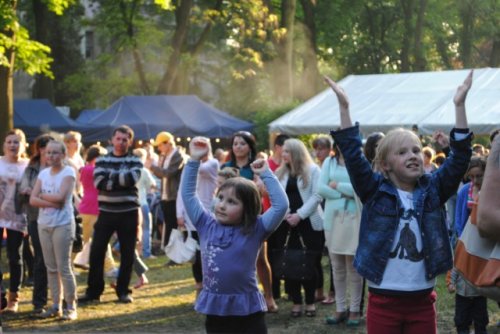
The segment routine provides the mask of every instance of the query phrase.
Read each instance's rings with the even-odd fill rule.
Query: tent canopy
[[[65,132],[70,130],[85,131],[86,127],[80,125],[71,119],[62,114],[46,99],[16,99],[14,102],[14,127],[22,129],[25,133],[28,141],[32,141],[40,134],[48,131]]]
[[[420,134],[430,134],[436,130],[448,131],[455,125],[455,116],[454,105],[452,100],[457,88],[465,79],[470,70],[457,70],[453,71],[365,75],[350,75],[338,82],[349,96],[352,122],[359,122],[361,131],[366,134],[376,131],[387,131],[396,127],[410,127],[414,124],[418,125]],[[340,126],[338,99],[329,88],[269,124],[269,131],[295,135],[315,133],[326,133]],[[486,134],[500,126],[500,68],[475,69],[472,87],[468,94],[466,108],[470,129],[477,134]]]
[[[206,136],[211,138],[231,136],[234,132],[242,130],[249,131],[253,130],[253,124],[236,118],[211,106],[193,95],[175,96],[161,95],[157,96],[124,96],[111,105],[108,109],[85,124],[91,126],[109,126],[106,132],[100,131],[86,137],[88,141],[106,140],[110,138],[112,129],[119,125],[126,124],[134,130],[136,139],[147,140],[155,137],[158,132],[167,131],[178,137]]]
[[[92,119],[96,117],[102,113],[104,111],[100,109],[84,109],[86,110],[82,110],[76,119],[77,122],[82,123],[87,123]]]

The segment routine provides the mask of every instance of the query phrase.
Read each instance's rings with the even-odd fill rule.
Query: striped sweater
[[[94,184],[99,192],[98,198],[99,210],[107,212],[123,212],[135,210],[139,207],[138,192],[137,184],[139,180],[143,166],[139,158],[129,153],[123,156],[115,156],[112,152],[104,156],[100,157],[96,160],[94,172]]]

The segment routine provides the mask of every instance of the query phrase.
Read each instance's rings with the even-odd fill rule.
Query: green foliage
[[[51,50],[50,47],[36,41],[31,40],[28,31],[24,27],[19,26],[17,31],[15,31],[15,41],[11,47],[16,53],[16,64],[15,68],[24,71],[30,75],[34,75],[40,73],[52,78],[54,78],[50,65],[53,61],[53,58],[49,56]]]
[[[283,106],[279,108],[269,109],[264,109],[254,112],[252,119],[255,125],[254,133],[257,139],[257,147],[258,151],[262,151],[270,148],[269,137],[269,131],[268,127],[269,123],[291,110],[300,103],[297,101],[292,104],[287,106]]]
[[[13,70],[22,70],[30,75],[39,74],[43,74],[51,78],[54,77],[50,68],[53,58],[49,56],[51,51],[49,47],[31,39],[28,30],[20,24],[17,14],[13,6],[15,2],[2,1],[0,5],[0,66],[11,66],[5,56],[9,51],[15,52],[16,59]],[[66,8],[72,4],[75,0],[45,0],[44,2],[51,11],[61,15]]]
[[[46,4],[50,11],[54,12],[58,15],[62,15],[65,10],[71,5],[75,3],[77,1],[75,0],[44,0],[42,1]]]

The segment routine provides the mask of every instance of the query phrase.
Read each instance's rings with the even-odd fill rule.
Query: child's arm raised
[[[255,175],[259,175],[264,183],[270,198],[271,206],[262,216],[264,227],[267,231],[271,232],[275,230],[283,220],[289,206],[288,198],[283,188],[274,174],[271,172],[265,159],[257,159],[250,166]]]
[[[478,207],[478,216],[477,225],[482,236],[492,239],[498,242],[500,241],[500,135],[497,135],[492,144],[492,148],[489,155],[487,163],[480,195]]]
[[[208,144],[205,138],[195,137],[191,141],[189,146],[190,148],[190,159],[185,166],[181,179],[180,192],[181,190],[181,197],[184,204],[185,211],[195,226],[198,224],[201,216],[205,210],[201,202],[196,194],[196,187],[198,174],[198,170],[200,165],[200,160],[208,151]]]
[[[473,70],[471,70],[462,84],[458,87],[453,100],[455,106],[456,124],[449,138],[450,149],[450,153],[442,166],[437,171],[432,174],[434,179],[438,181],[438,186],[439,196],[443,204],[456,192],[459,184],[463,176],[466,172],[470,160],[471,152],[471,144],[472,134],[469,133],[465,107],[465,103],[467,95],[472,85]]]
[[[342,129],[347,128],[353,126],[349,110],[349,101],[347,96],[345,92],[342,87],[341,87],[334,81],[327,76],[324,76],[325,81],[332,89],[336,95],[338,100],[340,111],[340,115],[341,127]]]
[[[375,194],[378,184],[382,177],[373,172],[371,165],[364,156],[361,149],[362,145],[358,126],[353,126],[349,110],[349,101],[345,91],[335,82],[325,75],[324,80],[331,88],[337,97],[339,103],[341,127],[343,129],[336,131],[331,131],[331,135],[337,144],[345,159],[345,163],[349,174],[352,186],[362,202],[366,202],[371,195]]]
[[[472,86],[473,70],[471,70],[466,78],[463,83],[463,84],[458,87],[455,95],[453,101],[455,105],[456,123],[455,127],[458,129],[464,129],[468,128],[467,115],[466,117],[465,104],[467,94]]]

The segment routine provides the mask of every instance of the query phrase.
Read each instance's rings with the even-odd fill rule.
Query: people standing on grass
[[[75,233],[75,222],[72,196],[75,184],[76,176],[73,168],[65,165],[64,160],[66,152],[64,143],[57,141],[50,141],[46,149],[47,161],[50,167],[45,169],[40,172],[30,197],[30,204],[39,207],[38,229],[44,260],[46,266],[48,283],[52,299],[52,306],[37,316],[42,318],[61,317],[65,320],[77,320],[77,305],[76,282],[71,263],[72,246]],[[62,295],[67,307],[62,311]]]
[[[37,180],[40,171],[49,166],[48,165],[46,151],[48,143],[54,139],[52,136],[45,134],[37,137],[34,142],[34,149],[28,165],[24,172],[19,189],[21,199],[28,222],[28,233],[30,237],[34,255],[33,272],[33,279],[32,302],[34,309],[34,314],[39,314],[44,312],[47,303],[48,287],[46,267],[44,262],[42,249],[38,232],[38,220],[39,208],[29,204],[29,198]]]
[[[292,138],[286,140],[283,146],[281,164],[275,173],[287,195],[290,205],[290,209],[286,216],[284,223],[276,230],[278,247],[283,248],[288,239],[288,249],[303,249],[303,243],[308,250],[318,252],[314,258],[307,258],[307,261],[312,261],[315,266],[320,259],[324,246],[323,219],[320,204],[322,199],[317,190],[319,182],[320,168],[313,161],[303,142],[297,139]],[[316,317],[315,294],[317,286],[317,278],[319,274],[316,269],[311,279],[303,280],[294,280],[285,278],[285,284],[288,288],[288,292],[293,302],[291,316],[295,318],[300,317],[304,311],[305,315],[309,317]],[[305,294],[305,309],[303,310],[303,305],[304,300],[301,292],[303,286]]]
[[[196,194],[197,175],[201,157],[207,153],[208,145],[203,139],[195,137],[190,144],[191,160],[187,163],[181,186],[183,199],[187,212],[199,234],[203,263],[203,288],[196,302],[195,310],[206,315],[205,329],[209,333],[268,333],[265,321],[266,302],[257,286],[255,262],[262,243],[281,222],[288,207],[288,201],[276,178],[269,169],[265,160],[254,161],[249,167],[253,173],[260,175],[269,193],[272,205],[270,209],[261,215],[261,199],[258,189],[252,181],[239,177],[228,179],[218,190],[214,216],[204,208]]]
[[[204,208],[211,211],[213,202],[215,197],[216,190],[218,186],[219,161],[213,157],[210,139],[205,137],[200,137],[206,142],[208,147],[207,154],[200,158],[200,166],[198,171],[197,194]],[[182,197],[181,191],[179,191],[177,201],[177,224],[179,229],[189,231],[193,239],[194,239],[199,243],[199,237],[197,232],[186,211]],[[203,275],[200,249],[198,248],[195,253],[195,257],[191,266],[193,277],[195,281],[195,285],[196,295],[198,296],[202,289]]]
[[[138,185],[139,193],[139,200],[141,208],[141,221],[140,228],[142,231],[142,239],[139,239],[140,253],[144,259],[155,258],[152,254],[151,250],[152,236],[152,219],[149,205],[147,199],[148,194],[156,188],[156,182],[150,171],[145,167],[143,167]],[[143,164],[145,164],[147,157],[147,151],[141,147],[133,150],[133,153],[138,156]]]
[[[239,131],[233,134],[231,141],[231,147],[229,151],[229,160],[220,168],[230,167],[239,169],[240,176],[252,181],[256,183],[261,194],[261,196],[265,195],[266,190],[263,184],[260,180],[258,176],[255,176],[251,167],[251,163],[255,160],[257,155],[256,142],[254,135],[247,131]],[[271,314],[278,312],[278,307],[273,297],[272,284],[272,275],[271,268],[267,254],[267,240],[263,244],[256,263],[258,276],[263,288],[268,310]]]
[[[139,158],[130,152],[134,137],[134,132],[130,127],[123,125],[114,129],[111,140],[113,147],[112,151],[96,160],[94,175],[94,183],[99,192],[98,198],[99,204],[99,215],[95,225],[90,254],[90,265],[86,293],[78,298],[79,303],[98,302],[105,288],[104,277],[104,260],[110,237],[116,232],[120,245],[120,264],[116,290],[116,294],[120,303],[129,303],[134,302],[129,287],[134,260],[134,256],[137,238],[139,208],[138,191],[137,184],[140,178],[143,166]]]
[[[154,165],[150,166],[151,172],[157,177],[161,179],[161,206],[164,218],[164,222],[161,228],[162,249],[169,241],[171,230],[177,227],[176,202],[182,170],[187,158],[179,148],[175,144],[174,136],[168,132],[164,131],[157,134],[154,144],[157,147],[160,154],[158,166]]]
[[[7,132],[3,144],[3,151],[4,155],[0,158],[0,236],[2,236],[5,228],[7,236],[6,242],[10,276],[9,283],[8,301],[3,313],[17,313],[19,304],[19,291],[21,287],[23,272],[23,258],[22,256],[24,236],[27,231],[27,225],[26,218],[23,213],[17,195],[17,189],[29,160],[24,158],[26,140],[24,132],[18,129],[12,129]]]
[[[330,133],[344,156],[353,187],[364,204],[359,237],[359,243],[354,261],[355,269],[369,281],[369,296],[367,318],[367,333],[437,333],[437,323],[435,306],[436,294],[434,290],[436,276],[452,268],[452,254],[443,207],[447,199],[455,192],[468,166],[471,154],[471,134],[468,128],[465,106],[466,96],[472,84],[472,70],[454,96],[456,124],[450,135],[451,154],[442,166],[432,174],[424,174],[421,141],[415,133],[405,129],[396,129],[387,133],[378,146],[375,162],[380,173],[372,171],[372,167],[362,154],[358,125],[353,126],[349,111],[349,100],[342,88],[329,78],[324,78],[339,100],[341,129]]]
[[[320,257],[317,266],[318,274],[318,283],[316,291],[316,300],[320,302],[324,305],[331,304],[335,302],[335,297],[334,274],[330,259],[329,262],[330,282],[329,291],[327,296],[324,295],[323,286],[323,270],[321,262],[321,258]],[[331,138],[322,135],[315,138],[312,142],[313,154],[319,167],[321,168],[325,160],[333,155],[332,148],[332,143]],[[324,211],[325,205],[325,199],[323,198],[321,206]],[[328,251],[325,247],[326,251],[326,255],[328,256]]]
[[[333,144],[335,155],[325,159],[322,168],[319,180],[318,192],[325,200],[324,225],[326,244],[333,269],[333,274],[336,296],[336,314],[326,320],[330,324],[339,324],[345,320],[348,326],[358,326],[360,322],[360,308],[363,284],[362,277],[357,273],[352,264],[354,255],[358,246],[358,238],[362,206],[355,194],[346,169],[344,158],[336,144]],[[347,293],[349,289],[350,305],[347,309]]]
[[[273,298],[276,300],[281,298],[281,282],[280,278],[274,275],[273,260],[273,250],[280,247],[277,243],[276,232],[270,235],[267,241],[267,254],[271,268],[272,278],[272,288]],[[281,158],[282,148],[286,140],[290,138],[290,136],[283,134],[278,134],[274,140],[272,152],[271,156],[268,159],[268,164],[271,171],[274,172],[278,169],[281,164]],[[266,211],[270,206],[269,198],[266,193],[262,197],[263,210]],[[287,293],[287,288],[285,285],[285,293]]]
[[[78,209],[79,214],[82,219],[82,233],[83,249],[75,256],[74,263],[75,267],[87,270],[89,269],[89,258],[94,228],[96,222],[99,214],[98,197],[98,191],[94,184],[94,173],[96,160],[107,153],[106,149],[98,145],[92,145],[87,150],[85,155],[86,165],[79,170],[79,178],[82,189],[82,197],[79,204]],[[109,243],[106,250],[104,266],[107,276],[115,276],[117,271],[111,249]]]
[[[471,214],[473,207],[477,205],[478,200],[483,181],[483,178],[486,166],[486,161],[484,157],[480,156],[472,156],[468,169],[465,175],[469,181],[458,191],[455,212],[455,217],[454,232],[458,240]]]

